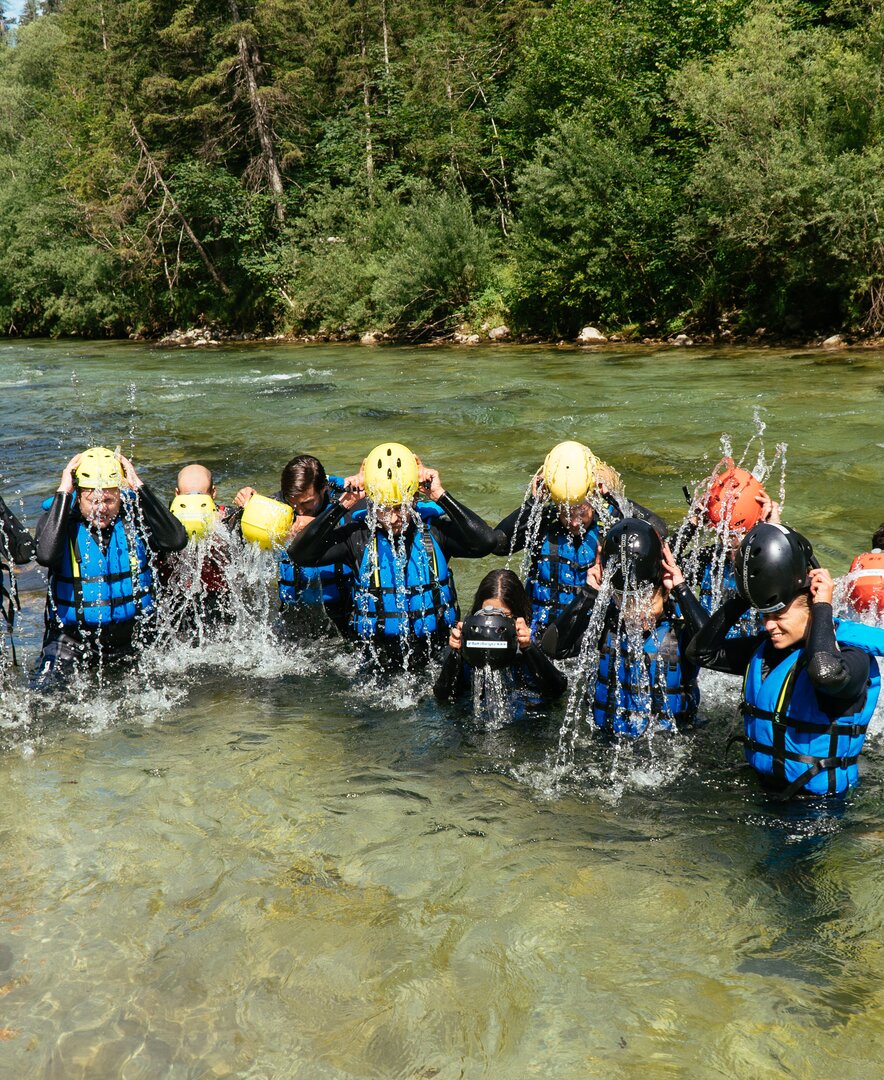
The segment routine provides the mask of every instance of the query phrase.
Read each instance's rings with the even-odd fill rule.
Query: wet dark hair
[[[304,453],[291,459],[284,467],[281,478],[281,492],[286,502],[290,502],[312,488],[320,493],[327,485],[327,477],[323,464],[315,457]]]
[[[872,537],[872,548],[884,548],[884,523],[882,523]]]
[[[499,599],[510,609],[513,618],[523,617],[529,624],[531,620],[531,603],[522,581],[513,571],[506,569],[496,569],[489,572],[481,581],[473,599],[471,614],[476,613],[486,601]]]

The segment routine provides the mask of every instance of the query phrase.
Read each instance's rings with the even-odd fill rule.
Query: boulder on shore
[[[822,347],[826,349],[835,349],[845,347],[846,343],[840,334],[835,334],[823,340]]]
[[[510,330],[508,326],[504,325],[500,325],[490,329],[488,332],[488,338],[492,341],[503,341],[509,339],[510,335]]]
[[[596,328],[591,326],[583,327],[577,337],[578,342],[585,344],[598,344],[607,342],[608,338]]]

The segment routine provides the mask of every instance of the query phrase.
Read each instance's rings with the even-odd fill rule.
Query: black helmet
[[[611,559],[615,560],[616,568],[612,578],[612,587],[621,592],[626,587],[631,589],[648,584],[659,585],[662,581],[662,546],[660,537],[651,524],[639,518],[624,518],[612,526],[605,537],[602,549],[601,560],[603,567],[607,567]]]
[[[753,528],[742,541],[736,557],[735,566],[736,585],[739,595],[762,613],[771,613],[782,609],[809,585],[808,568],[817,565],[810,542],[799,533],[779,524],[761,523]]]
[[[516,628],[514,619],[497,608],[485,607],[465,619],[462,626],[462,646],[464,658],[474,667],[488,667],[494,669],[509,667],[515,659],[518,649]]]

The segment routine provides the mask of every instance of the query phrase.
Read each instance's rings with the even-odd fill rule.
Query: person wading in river
[[[159,552],[181,551],[188,541],[185,529],[139,477],[130,460],[103,447],[95,447],[73,457],[64,468],[58,490],[39,521],[36,530],[36,561],[49,569],[43,648],[33,679],[35,689],[46,689],[58,680],[68,679],[74,667],[88,667],[129,657],[151,629],[155,614],[152,558]]]
[[[832,619],[833,582],[829,571],[817,566],[811,545],[802,535],[779,524],[761,523],[749,532],[739,548],[735,567],[738,596],[726,601],[690,643],[687,657],[703,667],[743,676],[742,714],[745,734],[733,737],[744,744],[747,763],[758,773],[762,786],[784,801],[794,796],[841,795],[858,782],[858,760],[880,691],[880,676],[875,656],[884,654],[884,631],[860,624]],[[763,615],[764,631],[749,638],[728,639],[728,631],[751,605]]]
[[[683,573],[651,524],[641,519],[625,518],[608,530],[599,559],[587,574],[587,582],[563,614],[548,628],[541,642],[545,652],[558,659],[577,656],[596,659],[596,670],[587,670],[587,698],[595,725],[610,734],[634,738],[647,733],[684,726],[694,720],[699,702],[696,665],[685,660],[685,648],[706,620],[705,612],[685,583]],[[600,600],[605,608],[595,611]]]
[[[329,620],[343,634],[347,634],[351,623],[353,595],[352,570],[340,560],[314,567],[294,562],[285,548],[279,548],[277,552],[279,605],[288,631],[296,636],[303,632],[312,633],[316,628],[317,619],[322,622]],[[295,529],[302,529],[315,517],[330,507],[334,498],[343,494],[345,482],[340,476],[328,476],[322,462],[312,455],[300,454],[292,458],[282,470],[280,490],[274,498],[292,507],[295,515]],[[237,506],[244,508],[257,491],[248,485],[236,493],[235,500]]]
[[[15,614],[20,608],[13,565],[26,565],[34,556],[34,543],[30,534],[0,496],[0,617],[5,625],[5,630],[0,626],[0,682],[8,659],[15,665],[16,657],[12,636]],[[9,635],[9,647],[7,653],[6,640]]]
[[[288,553],[293,561],[309,567],[342,561],[354,574],[354,606],[350,633],[362,642],[374,663],[393,669],[411,668],[443,649],[457,617],[456,591],[449,561],[452,557],[481,558],[493,552],[496,534],[479,516],[452,497],[442,486],[437,470],[423,466],[406,446],[387,442],[370,451],[359,474],[347,479],[344,492],[291,542]],[[342,510],[353,509],[348,521],[339,523]],[[368,500],[364,508],[355,508],[363,496]]]
[[[497,524],[495,554],[507,556],[526,548],[528,555],[524,582],[532,603],[531,626],[536,637],[541,637],[545,628],[559,616],[585,584],[587,572],[596,559],[601,538],[609,527],[626,513],[649,521],[661,536],[666,534],[666,522],[651,511],[625,500],[619,475],[582,444],[567,440],[553,448],[534,477],[522,505]]]

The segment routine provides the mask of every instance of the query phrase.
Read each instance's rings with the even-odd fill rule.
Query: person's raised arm
[[[867,653],[857,647],[841,649],[836,640],[832,607],[833,581],[827,569],[814,569],[810,571],[811,609],[811,626],[807,649],[807,672],[811,681],[820,692],[831,697],[853,701],[860,697],[868,682],[870,661]]]
[[[0,496],[0,558],[22,565],[30,561],[34,555],[34,541],[29,532]]]

